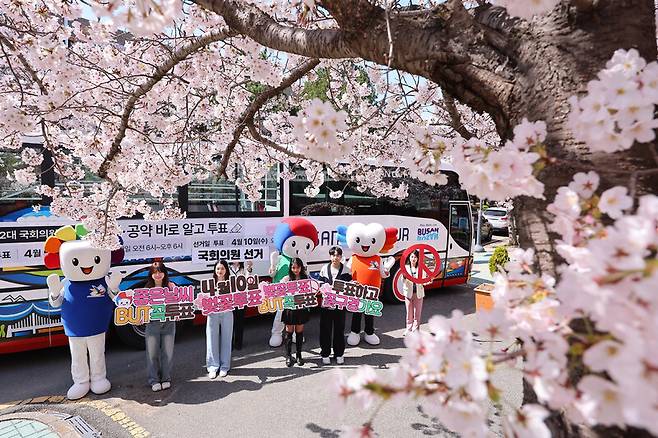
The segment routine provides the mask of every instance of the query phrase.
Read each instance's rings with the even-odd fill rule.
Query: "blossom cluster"
[[[601,215],[617,214],[617,209],[602,201],[615,195],[616,187],[595,196],[598,177],[591,173],[576,175],[569,188],[564,187],[551,207],[557,223],[562,216],[573,222],[579,236],[566,235],[559,248],[567,263],[560,268],[560,279],[534,273],[534,251],[518,249],[512,252],[510,262],[495,276],[494,309],[477,315],[476,330],[481,346],[474,344],[472,332],[464,328],[463,315],[457,311],[448,319],[441,316],[433,316],[428,323],[430,333],[418,331],[405,336],[406,351],[397,368],[385,375],[365,367],[349,378],[341,379],[336,391],[343,399],[356,398],[367,408],[377,400],[418,396],[425,411],[435,416],[450,429],[467,436],[487,436],[487,401],[495,405],[499,402],[502,388],[497,388],[491,378],[495,368],[523,358],[523,375],[537,394],[540,405],[525,405],[505,417],[503,425],[509,436],[551,436],[544,421],[549,409],[563,410],[571,421],[596,425],[636,426],[657,434],[655,419],[658,415],[658,345],[656,339],[658,304],[658,196],[648,195],[641,197],[637,211],[620,216],[613,225],[602,226]],[[517,350],[493,351],[493,341],[518,339]],[[585,371],[575,382],[569,371],[580,366]],[[623,195],[611,204],[625,203]]]
[[[446,175],[440,172],[441,168],[441,159],[448,148],[448,146],[452,144],[451,140],[437,135],[428,126],[419,125],[412,127],[412,134],[413,152],[407,160],[406,165],[410,172],[410,176],[432,185],[445,185],[448,181]]]
[[[452,164],[459,173],[462,186],[470,193],[480,198],[500,201],[522,195],[543,198],[544,186],[535,177],[535,166],[540,163],[544,153],[543,142],[546,137],[546,125],[543,121],[531,122],[524,120],[514,128],[514,137],[501,148],[496,148],[474,137],[468,140],[457,138],[451,152]]]
[[[103,17],[118,27],[124,28],[135,35],[144,36],[148,36],[159,33],[168,26],[173,25],[173,20],[182,15],[183,9],[183,5],[181,0],[131,0],[130,4],[126,6],[125,1],[119,0],[111,0],[99,4],[95,2],[91,3],[94,11],[99,17]]]
[[[465,436],[480,437],[489,436],[487,421],[491,404],[500,406],[502,389],[495,386],[492,376],[497,364],[505,359],[494,352],[489,341],[500,341],[511,332],[511,324],[502,310],[498,309],[481,317],[478,323],[478,337],[477,342],[461,311],[454,310],[450,318],[435,315],[428,322],[430,332],[420,330],[409,333],[405,338],[406,351],[399,363],[386,373],[378,373],[370,367],[362,366],[349,378],[337,370],[333,392],[341,403],[355,398],[364,410],[381,400],[392,401],[403,401],[409,397],[418,399],[424,412],[438,419],[444,426]],[[517,409],[512,409],[503,421],[503,426],[511,432],[508,436],[526,436],[545,437],[549,436],[548,428],[543,421],[549,412],[543,407],[538,405],[526,405]],[[370,425],[366,423],[360,432],[368,434]]]
[[[654,61],[647,64],[636,49],[625,50],[621,49],[616,51],[603,70],[598,74],[598,78],[589,82],[587,88],[587,94],[581,98],[574,96],[570,99],[572,109],[569,116],[569,124],[577,140],[584,142],[593,151],[612,152],[629,149],[634,143],[646,143],[655,140],[655,130],[658,126],[658,120],[655,116],[655,107],[658,103],[658,62]]]
[[[599,178],[591,171],[589,174],[577,174],[569,188],[561,188],[562,199],[571,198],[570,202],[556,199],[551,208],[556,217],[554,223],[562,238],[557,249],[567,262],[561,271],[561,277],[555,288],[556,297],[560,303],[559,314],[565,321],[582,320],[587,322],[585,329],[575,335],[582,354],[582,361],[588,371],[571,394],[576,418],[595,424],[624,426],[629,425],[647,429],[656,435],[658,431],[655,419],[658,415],[658,344],[655,337],[658,311],[658,296],[655,289],[658,284],[658,196],[648,195],[640,197],[636,212],[630,213],[632,202],[624,187],[614,187],[603,192],[600,197],[593,194]],[[602,226],[600,216],[616,219],[612,225]],[[566,231],[569,221],[577,232]],[[584,186],[576,181],[586,181],[586,190],[579,190]]]
[[[310,101],[304,110],[297,116],[291,116],[290,118],[297,141],[296,145],[299,152],[307,157],[320,162],[331,162],[345,156],[351,152],[352,146],[351,141],[339,141],[339,132],[347,129],[345,111],[336,111],[330,102],[324,102],[317,98]]]

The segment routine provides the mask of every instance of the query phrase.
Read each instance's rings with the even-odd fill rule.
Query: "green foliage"
[[[323,101],[323,102],[328,100],[328,93],[330,84],[329,71],[325,68],[320,68],[316,71],[317,79],[311,81],[307,81],[304,85],[302,94],[305,99],[310,100],[317,98]]]
[[[263,92],[267,89],[267,86],[261,83],[253,81],[248,81],[245,85],[245,89],[251,93],[255,95],[257,95]]]
[[[494,251],[494,252],[489,260],[489,269],[491,274],[493,274],[504,267],[505,264],[510,260],[508,252],[507,247],[503,246],[498,246]]]

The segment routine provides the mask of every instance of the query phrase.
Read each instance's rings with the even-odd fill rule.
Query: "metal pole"
[[[476,235],[476,244],[474,248],[474,252],[484,252],[485,250],[483,246],[481,244],[481,225],[482,211],[483,203],[482,199],[480,199],[479,204],[478,217]]]

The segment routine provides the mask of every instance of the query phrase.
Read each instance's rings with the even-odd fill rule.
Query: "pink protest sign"
[[[352,281],[347,282],[339,280],[334,280],[333,285],[324,284],[321,289],[322,295],[322,307],[327,308],[345,310],[356,313],[363,313],[374,316],[382,316],[383,303],[378,300],[380,290],[377,287],[365,285]]]
[[[139,325],[154,321],[162,322],[194,319],[194,286],[170,287],[142,288],[120,292],[115,299],[116,308],[114,315],[114,321],[117,326],[129,324]]]

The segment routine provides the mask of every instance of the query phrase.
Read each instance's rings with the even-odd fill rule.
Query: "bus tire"
[[[400,304],[404,302],[404,297],[400,288],[400,279],[401,273],[399,269],[399,261],[396,261],[391,269],[389,277],[385,278],[383,284],[382,297],[382,301],[391,304]]]
[[[115,330],[118,337],[122,343],[136,349],[141,350],[145,350],[145,325],[141,325],[137,326],[130,324],[119,326],[115,326]]]

